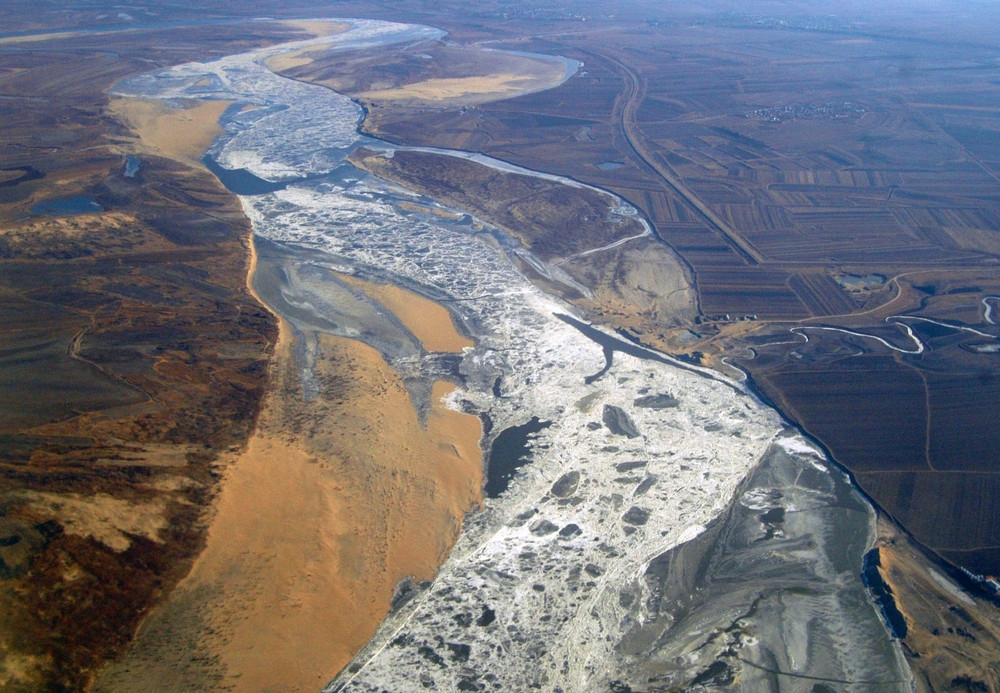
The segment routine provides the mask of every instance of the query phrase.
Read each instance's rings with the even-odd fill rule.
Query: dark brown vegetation
[[[283,26],[188,28],[180,34],[130,32],[119,40],[103,35],[0,46],[0,130],[0,170],[0,489],[0,689],[7,691],[78,690],[86,686],[97,663],[121,651],[150,605],[186,573],[204,538],[203,514],[215,490],[217,453],[242,444],[252,427],[267,376],[267,360],[277,333],[272,318],[246,290],[248,225],[238,204],[207,171],[143,154],[134,177],[124,176],[130,133],[104,113],[105,89],[120,77],[171,62],[245,50],[266,40],[287,40],[296,35]],[[33,215],[35,203],[76,196],[91,196],[104,211],[68,216]]]
[[[644,233],[644,229],[638,220],[613,212],[614,198],[590,189],[578,188],[529,176],[507,173],[464,159],[424,152],[396,151],[390,159],[362,148],[352,155],[352,161],[375,174],[421,192],[432,198],[490,220],[520,240],[522,244],[544,261],[558,260]]]
[[[890,521],[882,517],[878,524],[878,539],[876,544],[880,565],[879,570],[906,625],[906,633],[902,638],[904,654],[915,671],[914,682],[918,693],[931,693],[935,691],[995,691],[1000,685],[1000,675],[996,667],[997,652],[1000,648],[1000,628],[995,617],[996,606],[988,600],[962,592],[946,568],[928,559],[906,534]]]
[[[839,3],[836,17],[824,3],[630,3],[617,7],[559,2],[455,4],[390,0],[337,5],[337,14],[417,21],[446,28],[457,41],[508,39],[505,47],[570,56],[585,65],[559,89],[472,107],[372,104],[364,128],[394,142],[473,150],[612,190],[638,207],[654,225],[658,245],[643,243],[638,252],[676,251],[697,291],[700,318],[687,329],[666,330],[667,316],[599,305],[607,318],[655,346],[708,359],[754,350],[741,364],[764,394],[823,443],[878,503],[938,554],[978,572],[1000,572],[1000,462],[995,451],[998,353],[978,349],[993,340],[946,328],[910,323],[927,348],[921,355],[893,351],[872,340],[831,332],[808,332],[809,343],[787,332],[793,326],[839,326],[912,347],[903,330],[884,323],[890,315],[915,315],[998,334],[984,319],[983,297],[1000,295],[1000,141],[994,6],[970,1],[970,16],[941,3]],[[172,180],[165,191],[121,178],[121,159],[100,136],[116,130],[103,116],[100,90],[124,74],[199,56],[235,52],[265,38],[266,25],[254,24],[254,35],[218,26],[156,35],[134,33],[110,50],[107,36],[0,49],[3,139],[0,143],[0,200],[4,232],[1,412],[17,412],[0,445],[6,470],[0,551],[7,565],[30,566],[3,582],[4,654],[59,685],[82,686],[91,663],[116,651],[156,593],[172,583],[199,542],[192,509],[211,488],[209,459],[216,448],[239,440],[245,428],[222,425],[249,415],[215,383],[238,382],[254,397],[271,335],[267,320],[243,293],[238,238],[246,229],[208,181],[164,161],[143,160],[146,182]],[[925,644],[909,643],[933,690],[997,690],[981,665],[996,661],[995,634],[960,625],[947,597],[919,604],[929,582],[902,583],[918,569],[900,560],[895,583],[905,616],[924,625]],[[135,504],[170,498],[157,542],[135,533],[120,553],[49,520],[24,500],[36,481],[48,491],[109,496]],[[117,218],[115,234],[90,230],[83,216],[59,225],[23,217],[58,182],[63,194],[93,194],[109,211],[94,229]],[[312,63],[315,79],[344,78],[349,66],[359,92],[389,74],[399,83],[439,76],[395,53],[380,61]],[[0,8],[3,24],[15,30],[69,29],[97,22],[94,9],[43,14],[33,2],[14,0]],[[95,463],[133,454],[126,445],[192,445],[180,469]],[[983,650],[957,659],[958,628],[975,635]],[[111,613],[124,618],[111,632],[79,627]],[[9,386],[17,372],[29,373],[41,399]],[[318,9],[304,1],[268,8],[308,16]],[[193,479],[174,491],[154,490],[167,477]],[[220,16],[241,11],[221,1],[202,3]],[[212,355],[223,337],[246,348]],[[955,631],[941,647],[933,644],[940,624]],[[71,603],[76,624],[59,616]]]

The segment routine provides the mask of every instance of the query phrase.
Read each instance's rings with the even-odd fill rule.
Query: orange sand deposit
[[[277,72],[312,63],[314,59],[309,55],[323,50],[323,46],[312,45],[302,49],[278,54],[266,60],[266,65],[272,70]],[[349,29],[350,25],[346,23],[339,23],[327,20],[285,20],[285,24],[296,28],[317,38],[333,36]]]
[[[548,70],[539,69],[540,75],[526,75],[506,73],[477,76],[446,78],[435,78],[408,85],[358,94],[358,98],[369,101],[383,101],[417,102],[422,101],[470,104],[475,104],[508,98],[524,93],[548,87],[556,84],[563,78],[563,68],[561,64],[541,65]]]
[[[58,39],[69,38],[81,35],[79,32],[67,31],[63,32],[53,32],[33,34],[0,38],[0,45],[16,44],[36,42],[41,42]],[[108,33],[106,32],[94,32],[98,34]]]
[[[376,351],[358,342],[321,336],[324,363],[316,371],[335,370],[349,374],[351,394],[329,410],[306,441],[287,440],[284,427],[257,435],[228,474],[209,535],[208,545],[184,587],[192,590],[203,584],[223,591],[210,606],[217,652],[236,691],[316,689],[334,676],[367,641],[386,614],[395,585],[404,578],[431,579],[456,538],[463,515],[481,500],[480,424],[477,418],[447,409],[438,400],[454,387],[447,383],[434,384],[434,405],[423,430],[400,379]]]
[[[323,390],[317,398],[303,402],[288,327],[283,324],[273,367],[273,386],[259,424],[248,445],[227,468],[208,533],[207,545],[191,572],[145,624],[127,656],[104,670],[94,691],[179,691],[228,689],[238,692],[320,690],[368,640],[387,613],[395,586],[405,578],[431,579],[456,539],[465,514],[481,503],[481,428],[478,418],[449,409],[442,400],[456,388],[442,380],[433,385],[432,407],[423,428],[400,378],[376,350],[356,341],[319,334],[314,373]]]
[[[233,102],[223,101],[202,101],[190,102],[183,108],[174,108],[162,101],[141,99],[119,98],[111,101],[108,106],[110,114],[125,123],[138,135],[142,147],[151,153],[190,163],[197,163],[208,148],[223,131],[218,121],[225,110]]]
[[[309,55],[315,53],[317,49],[314,47],[307,48],[278,54],[265,60],[266,67],[277,73],[310,64],[315,60]]]
[[[474,342],[460,334],[455,327],[451,314],[441,305],[419,295],[394,285],[372,283],[347,275],[338,275],[344,282],[361,291],[384,306],[396,316],[411,333],[419,339],[426,350],[441,352],[461,352],[463,348],[474,346]]]
[[[284,20],[284,24],[297,28],[318,38],[335,35],[343,32],[350,28],[350,24],[347,23],[321,19],[311,20],[304,19],[302,20]]]

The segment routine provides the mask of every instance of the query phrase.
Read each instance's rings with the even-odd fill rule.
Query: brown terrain
[[[103,91],[123,76],[181,60],[222,54],[301,36],[287,26],[260,23],[252,27],[187,28],[180,43],[163,32],[43,37],[0,50],[0,91],[3,95],[0,200],[0,459],[0,687],[4,691],[81,690],[101,661],[122,652],[147,610],[186,573],[205,541],[205,512],[217,489],[222,456],[246,443],[264,392],[268,361],[277,333],[274,320],[246,290],[248,224],[237,201],[206,171],[189,163],[217,133],[217,105],[176,111],[112,103]],[[36,203],[78,196],[92,197],[91,212],[64,216],[31,214]],[[139,158],[133,177],[125,176],[126,153]]]
[[[1000,671],[997,654],[1000,649],[1000,625],[994,605],[961,589],[954,577],[926,557],[910,538],[893,523],[884,517],[879,519],[877,544],[880,566],[879,571],[892,593],[908,629],[902,640],[905,655],[915,672],[916,689],[921,693],[937,691],[992,691],[1000,688]]]
[[[546,37],[494,44],[581,59],[585,68],[556,90],[464,108],[428,100],[405,108],[371,98],[365,81],[383,73],[375,58],[341,54],[286,73],[340,84],[368,107],[363,129],[393,142],[479,151],[530,168],[558,173],[613,191],[637,206],[652,222],[660,243],[680,257],[697,292],[697,324],[673,325],[583,304],[646,343],[713,365],[725,354],[736,355],[762,393],[825,445],[873,499],[938,554],[981,575],[1000,572],[1000,493],[1000,461],[990,404],[1000,398],[997,352],[984,349],[1000,332],[986,321],[982,299],[1000,292],[1000,154],[995,126],[996,92],[988,69],[992,48],[964,43],[946,17],[901,13],[883,33],[795,14],[776,31],[767,19],[704,14],[696,26],[663,22],[652,29],[653,7],[635,9],[646,24],[625,22],[568,28],[555,8]],[[483,195],[443,189],[453,180],[470,178],[472,191],[494,176],[470,172],[467,161],[411,155],[398,161],[368,157],[364,165],[464,205],[500,225],[510,225],[508,209],[489,209]],[[809,342],[788,332],[791,327],[841,327],[881,337],[905,350],[912,345],[902,327],[886,324],[885,318],[900,314],[939,321],[910,323],[927,350],[911,355],[845,333],[810,331]],[[534,246],[571,243],[564,233],[546,232],[528,241]],[[507,34],[533,35],[534,18],[506,23]],[[453,35],[479,37],[480,27],[455,20]],[[373,77],[351,75],[355,89],[340,75],[361,66]],[[427,79],[403,72],[392,88]],[[400,51],[386,51],[384,65],[398,65]]]
[[[881,508],[880,569],[908,626],[904,642],[923,691],[999,691],[1000,629],[994,603],[956,588],[954,564],[982,574],[1000,572],[1000,474],[994,405],[1000,398],[995,326],[987,321],[983,300],[1000,294],[1000,161],[995,40],[988,20],[970,25],[936,8],[866,9],[854,23],[807,4],[681,7],[671,3],[632,3],[609,18],[603,5],[544,3],[468,6],[392,1],[338,6],[338,14],[424,22],[450,30],[449,42],[374,53],[284,55],[272,68],[352,94],[368,109],[362,129],[394,143],[472,150],[611,190],[638,208],[653,225],[654,235],[562,264],[594,297],[562,292],[592,316],[653,347],[718,367],[726,354],[746,370],[760,392],[821,443]],[[37,35],[0,38],[0,122],[0,374],[0,614],[0,691],[83,690],[101,661],[120,657],[100,673],[100,690],[318,688],[364,643],[387,610],[400,579],[430,579],[468,511],[480,500],[479,423],[439,404],[450,384],[436,383],[427,420],[421,423],[398,377],[375,351],[357,342],[321,335],[316,365],[324,396],[306,402],[299,396],[287,329],[268,370],[276,324],[246,288],[248,226],[235,202],[194,160],[211,137],[220,104],[171,110],[153,103],[113,101],[102,92],[117,79],[162,65],[235,52],[321,30],[268,23],[80,33],[97,22],[89,9],[44,16],[17,0],[0,9],[2,25]],[[543,259],[554,262],[632,234],[590,219],[594,198],[451,158],[412,154],[386,159],[357,153],[357,163],[512,232]],[[354,284],[396,315],[429,350],[464,347],[447,314],[396,288]],[[534,91],[561,78],[561,63],[483,55],[479,43],[569,57],[584,63],[578,74],[553,91]],[[842,331],[789,334],[789,328],[834,327],[872,335],[908,351],[915,342],[887,319],[898,314],[933,320],[906,322],[927,349],[912,355]],[[30,214],[36,202],[90,195],[104,210],[64,217]],[[279,10],[314,17],[321,10],[303,1]],[[135,178],[124,177],[125,153],[142,161]],[[416,317],[426,314],[440,327],[424,335]],[[256,429],[268,371],[272,386]]]
[[[363,647],[388,612],[397,584],[431,579],[456,538],[464,515],[481,502],[481,425],[476,417],[447,409],[441,402],[455,387],[441,380],[434,385],[431,410],[422,426],[399,377],[374,349],[356,341],[321,334],[314,370],[322,391],[311,400],[303,400],[290,329],[284,326],[272,367],[272,390],[251,441],[227,467],[204,549],[188,576],[144,625],[133,647],[119,661],[102,671],[94,691],[282,690],[297,691],[319,690]],[[431,339],[460,348],[464,344],[444,310],[444,319]],[[403,316],[426,300],[398,289],[389,292]]]

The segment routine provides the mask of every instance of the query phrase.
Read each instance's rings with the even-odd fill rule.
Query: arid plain
[[[392,143],[473,151],[611,191],[639,209],[652,228],[595,224],[593,195],[534,183],[464,160],[425,152],[387,158],[356,152],[356,165],[506,230],[572,280],[563,283],[522,262],[525,275],[631,339],[738,378],[744,371],[763,396],[821,443],[880,509],[881,571],[910,627],[904,642],[919,690],[998,690],[999,647],[996,606],[956,566],[980,575],[1000,573],[1000,463],[992,404],[1000,399],[996,319],[1000,304],[1000,135],[995,126],[998,48],[982,20],[940,14],[920,4],[834,17],[803,4],[735,12],[675,4],[603,8],[555,3],[458,9],[410,3],[350,3],[336,13],[417,22],[449,30],[448,41],[359,53],[299,51],[268,63],[278,73],[350,94],[367,109],[362,130]],[[319,688],[367,641],[402,578],[430,579],[480,495],[480,422],[437,404],[453,385],[437,380],[422,404],[372,347],[336,336],[292,334],[249,290],[250,228],[237,203],[198,162],[228,104],[143,102],[110,97],[103,91],[126,75],[339,30],[334,23],[243,22],[220,5],[203,26],[164,7],[135,25],[91,7],[47,19],[14,2],[1,16],[11,32],[0,41],[3,138],[0,142],[0,287],[4,292],[0,424],[3,690],[86,690],[100,662],[129,654],[102,673],[102,690],[214,689]],[[378,304],[429,352],[457,352],[470,344],[443,307],[404,289],[344,277],[344,290]],[[559,78],[551,63],[521,57],[494,58],[482,46],[569,57],[582,67],[556,90],[535,91]],[[327,397],[303,401],[295,380],[299,345],[309,342]],[[88,197],[100,210],[61,216],[32,212],[40,201]],[[358,611],[355,630],[322,620],[337,603]],[[308,18],[330,11],[299,3],[265,11]],[[268,247],[266,263],[275,272],[292,261]],[[290,464],[282,474],[267,462],[280,457]],[[349,464],[367,455],[385,465]],[[599,242],[608,252],[579,255]],[[276,653],[263,663],[253,649]]]

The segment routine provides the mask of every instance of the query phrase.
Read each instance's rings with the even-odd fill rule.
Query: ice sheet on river
[[[454,404],[492,421],[492,435],[535,417],[551,423],[532,440],[532,461],[512,481],[507,492],[467,520],[460,539],[433,584],[415,591],[390,617],[369,646],[331,687],[335,690],[608,690],[620,673],[622,643],[651,617],[649,566],[675,547],[696,537],[725,512],[740,485],[785,426],[775,412],[730,383],[619,351],[600,378],[586,380],[606,367],[604,349],[557,315],[573,309],[537,289],[515,267],[508,256],[510,238],[475,231],[473,225],[399,213],[390,186],[339,165],[346,151],[361,139],[353,131],[361,111],[349,100],[330,91],[277,77],[263,66],[272,49],[198,65],[185,65],[119,85],[116,90],[144,96],[229,99],[261,107],[231,116],[228,138],[216,146],[217,158],[227,167],[243,167],[268,180],[300,180],[282,191],[241,198],[256,235],[302,252],[303,262],[323,262],[418,289],[451,308],[476,337],[477,345],[464,353],[458,370],[465,387],[452,396]],[[441,35],[436,30],[365,21],[331,40],[338,42],[412,41]],[[866,648],[863,644],[830,649],[832,658],[867,656],[865,666],[903,682],[895,647]],[[412,349],[384,354],[402,372],[414,370]],[[864,632],[884,635],[873,608],[851,614],[866,623]],[[845,583],[857,578],[850,566],[822,577]],[[670,628],[663,629],[663,647],[669,646]],[[707,622],[705,632],[729,624]],[[669,407],[648,406],[648,402],[671,402]]]
[[[280,77],[263,66],[264,61],[274,55],[313,46],[336,50],[354,50],[387,45],[437,40],[446,33],[431,27],[367,20],[350,20],[351,29],[335,36],[290,43],[245,54],[224,57],[207,63],[190,63],[126,79],[116,84],[112,92],[126,96],[171,99],[194,99],[233,101],[253,108],[230,115],[223,123],[228,135],[211,153],[222,166],[231,169],[247,169],[259,177],[273,182],[297,179],[307,175],[330,171],[341,163],[344,149],[357,141],[356,127],[362,110],[348,98],[333,93],[328,89]]]

